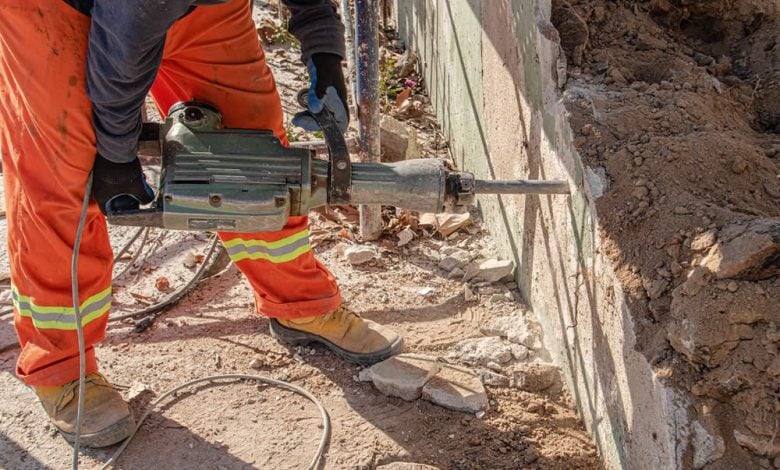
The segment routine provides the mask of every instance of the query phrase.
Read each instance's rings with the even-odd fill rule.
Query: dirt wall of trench
[[[419,56],[429,91],[458,165],[487,178],[565,179],[573,190],[570,196],[481,197],[480,202],[489,226],[518,265],[518,284],[543,323],[545,342],[564,371],[584,419],[608,468],[732,468],[746,464],[768,468],[778,465],[778,361],[780,210],[778,87],[777,4],[771,0],[742,2],[685,0],[627,1],[411,0],[396,3],[397,26],[404,40]]]

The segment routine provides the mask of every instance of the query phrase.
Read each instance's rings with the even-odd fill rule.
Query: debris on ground
[[[422,398],[433,403],[448,409],[470,413],[476,413],[490,409],[486,392],[478,376],[466,370],[449,366],[445,366],[425,384],[422,390]]]

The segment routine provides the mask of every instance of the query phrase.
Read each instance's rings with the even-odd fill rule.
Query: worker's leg
[[[287,343],[305,344],[311,342],[322,343],[349,360],[367,365],[380,361],[402,350],[402,339],[393,331],[362,318],[347,309],[339,308],[340,297],[335,278],[314,257],[308,239],[308,217],[292,217],[283,231],[271,233],[220,233],[221,237],[232,259],[254,287],[259,313],[272,317],[270,324],[271,334]],[[246,0],[235,0],[225,5],[200,8],[176,24],[169,33],[162,66],[152,90],[159,109],[164,112],[177,101],[197,99],[213,103],[224,113],[224,126],[237,128],[270,129],[286,144],[281,105],[273,77],[265,61]]]
[[[85,61],[89,20],[59,0],[10,0],[0,3],[0,136],[8,227],[8,248],[13,289],[15,326],[22,348],[17,365],[17,373],[22,380],[33,386],[59,385],[79,378],[79,364],[71,284],[71,258],[85,187],[95,156],[95,139],[92,127],[90,103],[85,92]],[[108,239],[105,222],[96,205],[92,204],[89,208],[79,256],[79,294],[87,351],[87,373],[95,372],[97,367],[92,345],[103,339],[111,297],[112,252]]]
[[[274,78],[266,63],[251,16],[249,3],[245,0],[235,0],[225,5],[202,7],[175,24],[168,34],[162,65],[152,89],[152,95],[160,111],[164,113],[177,101],[198,99],[213,104],[223,113],[225,127],[256,129],[270,129],[287,145],[281,105]],[[266,316],[290,319],[325,314],[336,310],[340,304],[339,290],[336,281],[329,271],[315,259],[309,242],[308,217],[291,217],[283,231],[267,233],[220,233],[221,238],[233,261],[247,277],[255,291],[258,311]]]
[[[0,136],[8,227],[8,247],[14,303],[14,322],[22,348],[17,364],[17,375],[33,387],[52,423],[68,441],[74,441],[77,413],[79,365],[76,324],[71,287],[71,259],[86,183],[95,158],[95,139],[92,127],[90,103],[85,92],[85,60],[89,20],[59,0],[4,0],[0,5]],[[95,447],[111,445],[127,437],[136,426],[128,407],[118,392],[98,372],[93,345],[104,337],[111,297],[112,254],[104,219],[95,204],[90,204],[79,253],[78,284],[87,355],[83,418],[81,430],[81,445]]]

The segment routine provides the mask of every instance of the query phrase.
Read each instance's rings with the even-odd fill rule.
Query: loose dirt
[[[721,441],[705,463],[686,454],[686,464],[713,468],[780,468],[780,379],[777,326],[780,322],[780,280],[777,275],[780,241],[780,35],[780,6],[775,0],[729,1],[560,1],[553,1],[553,23],[559,27],[569,69],[565,93],[577,147],[593,173],[607,189],[596,202],[606,251],[613,261],[635,317],[639,346],[664,380],[682,391],[690,402],[693,416],[710,437]],[[738,232],[759,220],[774,239],[756,271],[761,274],[721,276],[704,265]],[[749,263],[751,245],[741,246],[739,256]]]
[[[268,320],[253,313],[252,293],[246,281],[232,265],[204,281],[193,293],[140,333],[132,321],[110,323],[105,341],[96,349],[101,369],[129,400],[137,417],[166,389],[204,375],[230,373],[262,374],[304,386],[321,399],[329,411],[334,430],[323,467],[338,469],[368,469],[392,462],[426,463],[444,469],[599,468],[598,457],[567,393],[530,393],[509,387],[486,386],[492,409],[481,417],[447,410],[424,401],[409,402],[383,396],[370,384],[356,380],[360,368],[340,360],[322,348],[287,348],[269,337]],[[405,335],[407,351],[443,357],[458,340],[480,336],[479,329],[488,319],[527,310],[511,280],[475,288],[468,300],[464,297],[464,284],[439,268],[440,251],[450,246],[492,255],[490,237],[475,224],[446,237],[418,226],[414,215],[385,211],[390,228],[382,240],[374,244],[381,256],[367,264],[353,268],[341,255],[345,243],[353,243],[357,233],[353,209],[343,208],[312,214],[312,240],[318,257],[338,276],[347,305],[364,316],[397,329]],[[278,389],[249,382],[204,384],[176,395],[151,415],[118,463],[117,468],[303,468],[310,460],[322,431],[317,410],[305,399]],[[0,467],[18,469],[69,468],[71,448],[49,424],[33,393],[13,376],[18,349],[8,338],[12,327],[5,317],[0,324],[4,347],[0,349]],[[114,316],[143,308],[187,282],[202,262],[208,235],[154,231],[141,243],[136,243],[116,265]],[[307,83],[295,49],[279,32],[265,27],[279,22],[266,10],[258,10],[257,20],[269,42],[266,55],[276,75],[288,119],[296,109],[294,94]],[[419,129],[422,155],[447,154],[429,112],[407,122]],[[84,451],[82,468],[96,468],[113,453],[112,449]],[[115,249],[129,239],[133,230],[110,228]],[[400,248],[396,234],[411,225],[416,237]],[[8,307],[8,280],[4,278],[2,305]],[[289,125],[292,140],[306,139]],[[1,219],[0,230],[5,233],[5,219]]]

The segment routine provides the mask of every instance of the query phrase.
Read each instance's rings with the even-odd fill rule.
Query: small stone
[[[467,302],[471,302],[472,301],[477,300],[477,296],[471,288],[467,285],[465,285],[464,288],[464,298]]]
[[[465,271],[457,267],[448,273],[447,278],[450,279],[462,279],[465,274]]]
[[[396,78],[405,78],[412,74],[415,70],[417,59],[416,54],[410,49],[406,49],[396,62],[393,72]]]
[[[422,398],[436,404],[452,410],[475,413],[489,409],[488,397],[478,376],[452,367],[444,367],[426,383],[422,390]]]
[[[369,245],[352,245],[344,250],[344,256],[351,265],[355,266],[364,264],[376,258],[378,254],[375,248]]]
[[[746,172],[748,168],[748,164],[746,160],[740,156],[736,156],[732,162],[731,167],[731,171],[736,174],[742,174]]]
[[[733,293],[737,292],[739,288],[738,284],[734,281],[732,281],[727,284],[727,290],[732,293]]]
[[[531,464],[537,461],[539,457],[537,452],[534,449],[530,448],[526,450],[526,451],[523,459],[526,464]]]
[[[143,383],[139,382],[134,382],[128,390],[127,389],[126,396],[128,401],[132,401],[136,399],[147,392],[150,393],[152,392],[151,388],[147,385]]]
[[[766,194],[775,199],[780,199],[780,189],[777,185],[773,185],[767,182],[766,181],[763,185]]]
[[[683,294],[690,297],[694,297],[705,287],[712,281],[712,274],[710,270],[702,266],[698,266],[690,273],[687,279],[679,288]]]
[[[414,231],[410,227],[406,227],[401,231],[397,234],[398,239],[397,246],[402,247],[406,245],[414,239],[415,235]]]
[[[425,287],[419,290],[418,290],[417,294],[421,296],[426,297],[433,295],[435,291],[435,289],[431,287]]]
[[[489,370],[484,369],[479,372],[480,378],[485,385],[497,387],[510,387],[510,378],[506,376],[500,374]]]
[[[390,163],[419,158],[420,154],[417,142],[417,130],[388,115],[382,114],[380,122],[380,138],[382,154],[380,161]]]
[[[647,188],[643,186],[638,186],[640,187],[635,187],[632,192],[632,196],[637,199],[640,200],[644,199],[648,196],[649,192],[648,188]]]
[[[370,375],[371,380],[376,388],[385,395],[398,397],[408,401],[415,400],[421,396],[423,387],[439,370],[439,365],[435,358],[431,357],[422,358],[402,354],[373,365],[365,375],[362,370],[358,378],[362,381]]]
[[[258,358],[255,358],[250,362],[249,367],[256,370],[262,369],[264,365],[262,361]]]
[[[165,277],[161,276],[156,279],[155,283],[155,287],[158,291],[165,292],[169,290],[170,290],[170,284],[169,280]]]
[[[707,249],[714,245],[717,239],[716,230],[710,230],[698,235],[697,235],[691,243],[691,250],[696,251],[702,251]]]
[[[539,392],[550,389],[554,386],[562,386],[559,369],[554,364],[544,363],[530,363],[528,364],[522,364],[516,367],[513,373],[514,382],[514,386],[519,389],[531,392]]]
[[[683,206],[677,206],[673,209],[673,213],[677,215],[686,215],[690,214],[690,210]]]
[[[184,266],[190,269],[194,268],[198,263],[198,254],[193,250],[189,250],[185,255],[182,262]]]

